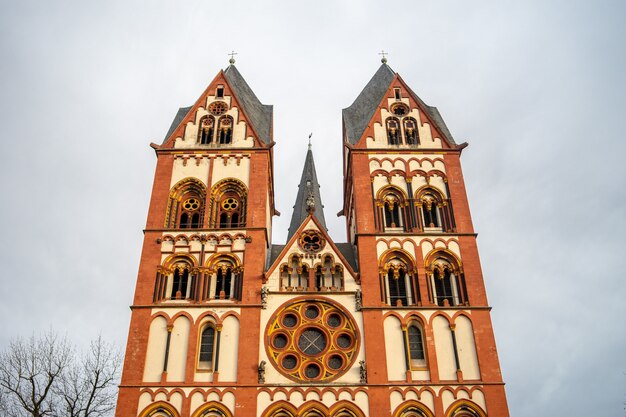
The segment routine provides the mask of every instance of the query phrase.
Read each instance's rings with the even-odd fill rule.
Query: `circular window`
[[[394,115],[399,116],[401,117],[406,115],[409,113],[409,109],[407,105],[403,103],[396,103],[391,107],[391,111]]]
[[[304,315],[309,319],[315,319],[319,314],[319,309],[315,306],[308,306],[305,310],[305,311]]]
[[[319,232],[315,230],[309,230],[302,233],[298,241],[299,245],[304,252],[312,253],[316,253],[322,250],[325,245],[325,240]]]
[[[286,335],[280,333],[275,336],[274,337],[272,344],[275,348],[279,349],[283,349],[287,344],[288,340]]]
[[[291,370],[297,367],[297,359],[295,356],[291,355],[285,355],[282,360],[282,366],[286,369]]]
[[[209,112],[214,115],[218,116],[223,114],[228,110],[228,106],[225,102],[221,101],[215,101],[209,105]]]
[[[338,314],[334,313],[330,313],[327,318],[327,325],[333,328],[336,328],[341,325],[341,318]]]
[[[224,199],[221,204],[222,208],[226,210],[233,210],[237,208],[239,204],[238,200],[232,197],[230,197]]]
[[[194,198],[189,198],[183,202],[183,208],[187,210],[196,210],[200,207],[200,203],[198,199]]]
[[[326,338],[323,332],[318,329],[314,328],[306,328],[300,335],[298,339],[298,346],[303,353],[307,355],[312,356],[319,355],[325,349],[327,345]]]
[[[278,309],[266,326],[266,350],[271,363],[284,375],[295,381],[304,382],[318,381],[323,382],[332,381],[345,373],[354,363],[358,354],[360,337],[354,320],[350,314],[340,306],[325,298],[310,300],[302,298],[290,301]]]
[[[311,379],[315,379],[319,377],[321,371],[320,370],[319,366],[315,364],[308,364],[305,368],[305,374],[306,378]]]
[[[297,317],[293,314],[286,314],[283,318],[282,323],[283,321],[283,325],[289,328],[290,328],[294,327],[297,323],[298,321]]]
[[[334,369],[332,370],[337,370],[341,368],[343,364],[343,358],[339,355],[334,355],[329,358],[328,363],[329,368]]]

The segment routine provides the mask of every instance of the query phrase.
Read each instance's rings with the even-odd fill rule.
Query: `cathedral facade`
[[[157,165],[144,237],[116,417],[505,417],[509,416],[471,218],[459,158],[466,144],[457,144],[437,109],[424,103],[384,61],[350,107],[343,110],[343,215],[346,219],[347,243],[333,242],[327,231],[312,149],[307,152],[286,243],[272,244],[272,219],[275,215],[273,155],[273,107],[261,103],[233,63],[219,73],[191,107],[180,108],[162,144],[151,144],[157,155]]]

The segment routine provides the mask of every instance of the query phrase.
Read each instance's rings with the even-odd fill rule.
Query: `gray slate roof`
[[[304,220],[308,217],[307,204],[307,199],[311,194],[314,198],[315,206],[314,215],[321,225],[326,229],[326,227],[318,181],[313,158],[312,150],[309,148],[307,152],[304,166],[300,182],[292,216],[288,233],[287,242],[293,236]]]
[[[271,135],[273,115],[273,105],[263,105],[234,65],[231,64],[224,72],[226,78],[233,90],[236,97],[255,130],[263,143],[270,144],[272,140]],[[179,108],[179,109],[162,143],[164,143],[180,124],[192,107]]]
[[[375,112],[385,93],[389,88],[396,73],[386,64],[382,64],[374,75],[355,100],[352,105],[342,111],[345,131],[346,139],[350,144],[354,145],[360,140]],[[453,145],[455,144],[454,140],[451,134],[437,108],[428,105],[421,100],[413,91],[409,89],[411,93],[421,105],[428,113],[433,122],[445,137],[448,142]]]
[[[260,137],[260,140],[266,144],[270,144],[272,140],[271,135],[273,115],[273,106],[262,104],[235,66],[231,64],[224,72],[227,79],[233,89],[237,99],[248,117],[255,130]]]

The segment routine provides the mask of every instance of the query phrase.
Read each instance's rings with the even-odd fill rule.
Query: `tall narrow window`
[[[216,275],[215,299],[231,299],[232,275],[232,268],[219,268]]]
[[[388,144],[393,145],[397,145],[401,144],[400,127],[398,119],[391,117],[387,119],[386,124]]]
[[[229,178],[221,181],[214,186],[211,192],[210,205],[211,214],[209,218],[209,227],[222,228],[222,229],[244,227],[245,223],[247,188],[240,180]]]
[[[434,276],[436,296],[437,304],[440,306],[448,305],[452,306],[455,305],[454,298],[455,300],[455,295],[453,289],[453,278],[451,270],[448,268],[437,268],[434,272]]]
[[[415,145],[419,144],[419,137],[416,120],[412,118],[405,118],[403,122],[404,124],[404,130],[406,142],[409,145]]]
[[[170,192],[165,222],[165,227],[170,228],[199,228],[203,227],[204,208],[206,197],[206,189],[203,183],[195,178],[186,178],[175,185]]]
[[[394,88],[394,96],[396,100],[401,100],[401,92],[400,88]]]
[[[406,215],[406,196],[401,190],[395,187],[389,186],[379,190],[377,197],[377,205],[380,209],[377,216],[376,222],[379,229],[399,229],[408,230],[409,226]],[[388,231],[399,232],[399,230],[386,230]]]
[[[406,306],[409,304],[408,302],[406,282],[406,274],[404,269],[389,269],[387,274],[389,291],[389,298],[391,306]]]
[[[388,198],[384,203],[385,227],[392,228],[401,227],[402,225],[399,206],[398,202],[393,198]]]
[[[223,98],[224,96],[224,86],[219,84],[216,90],[216,98]]]
[[[415,324],[410,324],[407,330],[408,344],[409,349],[408,350],[411,363],[411,367],[419,367],[425,365],[425,356],[423,340],[422,333],[421,329]]]
[[[233,122],[231,116],[224,116],[219,119],[218,136],[218,140],[220,144],[230,144],[232,140],[232,136]]]
[[[201,119],[199,128],[198,137],[198,141],[202,144],[208,144],[212,143],[214,134],[214,128],[215,120],[213,116],[206,116]]]
[[[216,336],[215,328],[211,326],[206,326],[201,334],[200,342],[200,346],[198,360],[198,366],[200,369],[213,370],[213,364],[215,341],[215,334]]]
[[[173,274],[171,294],[171,299],[186,299],[188,293],[189,273],[189,269],[187,265],[179,265],[181,264],[175,266]]]

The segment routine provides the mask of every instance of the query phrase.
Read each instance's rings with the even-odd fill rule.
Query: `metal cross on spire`
[[[230,56],[229,62],[231,65],[235,63],[235,61],[234,56],[238,54],[233,51],[230,51],[232,52],[227,55],[231,55]]]
[[[384,64],[388,63],[387,62],[386,54],[387,55],[389,54],[383,50],[380,50],[382,51],[378,54],[383,56],[382,57],[381,61]]]
[[[312,146],[311,143],[312,132],[311,132],[308,137],[308,148],[310,151]]]

